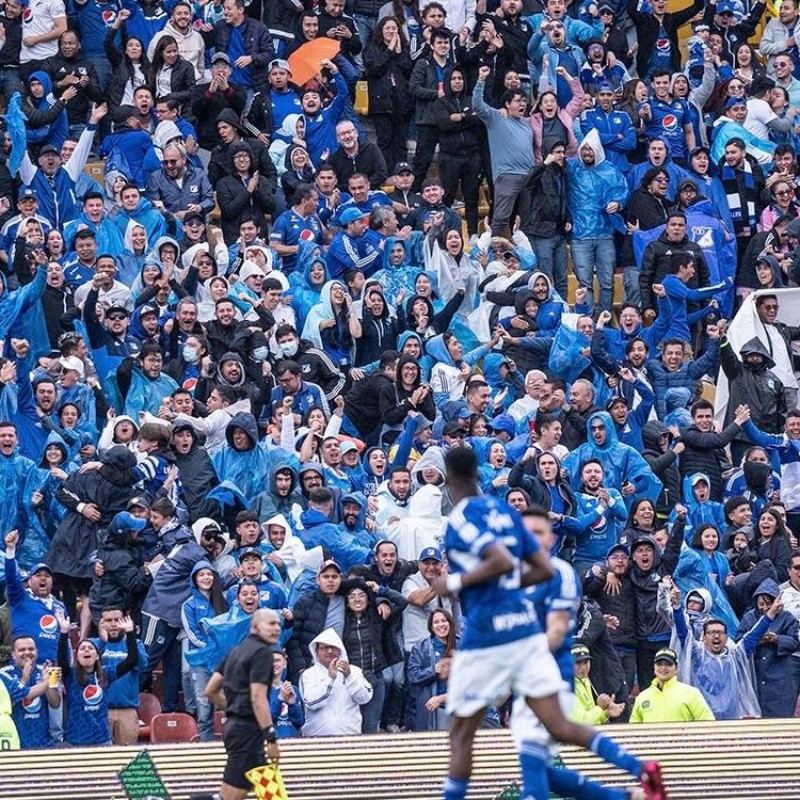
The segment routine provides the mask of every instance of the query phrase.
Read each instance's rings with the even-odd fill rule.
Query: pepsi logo
[[[35,713],[39,711],[41,707],[42,703],[41,696],[33,698],[29,698],[27,697],[23,699],[22,704],[24,711],[28,713]]]
[[[193,392],[198,382],[197,378],[187,378],[183,383],[182,388],[188,391]]]
[[[114,22],[116,20],[117,14],[113,9],[108,9],[103,11],[101,15],[103,22],[106,26],[111,26]]]
[[[58,628],[58,622],[54,616],[47,613],[40,618],[40,629],[47,634],[54,634]]]
[[[663,117],[662,122],[662,128],[666,131],[675,132],[678,128],[678,120],[676,116],[672,114],[668,114]]]
[[[300,234],[299,238],[303,241],[312,241],[315,239],[314,232],[308,229],[304,229]]]
[[[23,11],[22,18],[24,23],[29,23],[33,17],[33,11],[28,7]]]
[[[671,44],[669,38],[659,38],[656,43],[656,49],[662,52],[668,52],[671,48]]]
[[[96,684],[88,684],[83,691],[83,697],[84,701],[87,705],[94,706],[98,705],[102,701],[103,695],[102,687]]]
[[[593,530],[600,532],[604,531],[607,525],[605,516],[602,516],[596,520],[591,526]]]

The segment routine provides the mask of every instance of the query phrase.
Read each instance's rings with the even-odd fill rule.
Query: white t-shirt
[[[778,117],[772,110],[768,103],[764,100],[756,98],[752,98],[747,101],[747,117],[744,123],[744,127],[751,133],[758,138],[764,140],[769,140],[769,130],[767,125]]]
[[[67,17],[63,0],[31,0],[27,8],[22,11],[22,34],[23,40],[30,36],[36,36],[51,32],[55,26],[55,20],[60,17]],[[50,58],[58,53],[58,38],[45,42],[40,42],[30,47],[23,44],[20,53],[20,64]]]

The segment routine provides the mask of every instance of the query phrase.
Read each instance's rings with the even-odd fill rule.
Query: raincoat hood
[[[607,450],[616,446],[619,442],[616,428],[610,415],[605,411],[601,411],[591,414],[587,419],[586,426],[587,442],[593,449],[602,450]],[[591,426],[593,421],[599,419],[605,425],[606,431],[606,441],[601,445],[596,444],[591,433]]]
[[[349,661],[349,659],[342,640],[333,628],[327,628],[313,639],[309,645],[309,649],[315,664],[320,664],[316,651],[318,644],[324,644],[338,648],[340,651],[339,659]]]
[[[580,150],[586,145],[590,146],[594,153],[595,157],[595,161],[592,167],[596,167],[606,159],[604,149],[602,145],[598,131],[593,128],[579,143],[578,148],[579,158],[584,167],[590,168],[585,164],[580,156]]]
[[[240,429],[246,433],[250,440],[250,446],[247,450],[254,449],[258,441],[258,431],[256,419],[251,413],[238,412],[231,420],[226,427],[225,434],[229,446],[233,448],[233,433],[236,428]]]
[[[713,605],[713,600],[710,592],[706,588],[691,589],[685,596],[684,605],[688,607],[688,602],[693,601],[699,602],[702,604],[702,608],[697,613],[710,613]]]
[[[642,430],[642,438],[645,450],[661,453],[660,442],[660,437],[664,434],[668,434],[671,441],[672,435],[667,426],[662,422],[658,420],[650,420],[643,425]]]
[[[756,590],[753,594],[753,600],[755,606],[755,599],[759,596],[766,596],[773,600],[779,596],[780,590],[778,583],[772,578],[766,578],[760,582]]]
[[[431,338],[426,345],[426,352],[430,355],[437,361],[450,366],[455,366],[444,339],[444,334],[440,334]]]
[[[440,447],[435,445],[428,448],[416,462],[413,467],[411,473],[412,482],[416,483],[419,486],[424,486],[421,474],[424,469],[433,469],[441,475],[443,483],[446,473],[444,458],[444,450]]]
[[[742,358],[744,367],[753,371],[763,371],[771,369],[775,366],[775,362],[761,341],[758,337],[754,337],[745,343],[740,350],[740,354]],[[751,354],[763,356],[763,366],[759,368],[754,368],[746,363],[744,360],[746,356]]]

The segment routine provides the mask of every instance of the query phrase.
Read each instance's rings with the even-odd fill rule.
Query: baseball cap
[[[609,93],[613,94],[614,90],[610,83],[606,82],[603,82],[598,85],[596,92],[597,94],[604,93]]]
[[[53,153],[58,155],[59,153],[58,149],[52,144],[45,144],[40,148],[39,152],[39,156],[43,155],[47,153]]]
[[[623,396],[617,395],[608,400],[606,406],[606,410],[609,411],[618,403],[621,403],[627,406],[627,402]]]
[[[127,508],[129,510],[134,508],[138,508],[149,509],[150,505],[146,498],[142,496],[135,496],[128,501]]]
[[[18,194],[18,200],[25,198],[29,198],[38,199],[36,194],[31,187],[23,187]]]
[[[335,560],[331,559],[328,559],[323,561],[320,565],[318,570],[318,574],[320,574],[329,568],[333,568],[341,574],[341,568]]]
[[[269,73],[274,69],[283,69],[291,74],[291,69],[290,65],[288,61],[283,59],[274,59],[269,63],[268,68]]]
[[[106,318],[107,318],[114,314],[122,314],[126,317],[130,317],[130,313],[125,306],[115,305],[111,305],[107,310],[105,314]]]
[[[231,63],[229,56],[224,52],[219,51],[214,54],[211,60],[212,65],[217,62],[221,61],[226,63],[230,65]]]
[[[601,3],[598,7],[598,14],[603,14],[601,13],[608,12],[614,14],[615,12],[613,7],[608,3]]]
[[[340,455],[344,455],[350,452],[354,451],[358,451],[358,448],[353,441],[346,441],[341,444],[340,449]]]
[[[456,421],[452,421],[445,426],[443,431],[443,435],[448,436],[466,435],[466,430],[460,422]]]
[[[694,180],[688,179],[684,179],[679,183],[678,188],[679,192],[686,188],[692,187],[696,192],[698,189],[697,183]]]
[[[639,534],[633,538],[631,546],[631,553],[640,545],[644,544],[656,549],[656,543],[653,537],[647,534]]]
[[[609,548],[605,557],[608,558],[614,553],[620,551],[624,552],[628,557],[630,553],[628,547],[624,544],[620,543],[616,543]]]
[[[656,652],[654,659],[654,663],[661,661],[666,661],[674,665],[677,665],[678,661],[675,651],[669,648],[662,648]]]
[[[339,218],[340,224],[344,226],[353,222],[364,218],[365,216],[364,212],[355,207],[346,208],[340,215]]]
[[[120,533],[128,531],[141,531],[147,524],[146,520],[135,517],[127,511],[116,513],[112,520],[108,530],[113,533]]]
[[[716,13],[721,15],[725,13],[729,13],[734,14],[737,8],[737,4],[732,0],[721,0],[721,2],[717,3]]]
[[[189,221],[198,220],[202,223],[205,223],[205,218],[203,214],[197,211],[193,211],[185,215],[183,219],[183,224],[185,225],[191,223]]]
[[[44,562],[37,562],[28,572],[28,577],[31,577],[39,571],[43,570],[47,572],[52,575],[52,570],[50,566]]]
[[[393,174],[396,175],[406,172],[414,172],[409,162],[402,161],[395,164]]]
[[[729,98],[725,104],[725,108],[728,109],[741,105],[746,105],[746,101],[744,97],[734,97]]]
[[[139,315],[140,319],[145,316],[151,314],[158,316],[158,310],[155,306],[149,305],[145,305],[140,308]]]
[[[575,645],[571,647],[571,652],[574,660],[578,662],[591,660],[591,655],[589,649],[584,645]]]
[[[77,372],[82,377],[85,375],[85,370],[83,362],[78,358],[74,356],[67,357],[62,357],[58,359],[58,363],[61,365],[63,370],[71,370]]]
[[[443,559],[441,551],[437,548],[433,547],[429,547],[422,550],[419,557],[419,561],[431,560],[435,560],[441,562]]]
[[[240,562],[248,556],[254,556],[263,561],[263,555],[259,548],[252,546],[241,549],[239,554],[239,558]]]

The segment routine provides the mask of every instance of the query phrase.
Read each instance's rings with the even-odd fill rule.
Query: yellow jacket
[[[599,725],[608,722],[608,717],[605,711],[595,704],[596,694],[588,677],[582,679],[575,677],[574,682],[575,704],[569,717],[575,722],[591,725]]]
[[[20,743],[15,725],[12,718],[12,701],[4,683],[0,682],[0,751],[12,750],[16,750],[20,749]]]
[[[658,679],[654,679],[650,687],[641,692],[637,697],[630,718],[630,723],[645,723],[691,721],[713,721],[715,718],[706,701],[699,690],[687,684],[679,682],[675,676],[666,682],[663,687],[659,688]]]

